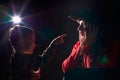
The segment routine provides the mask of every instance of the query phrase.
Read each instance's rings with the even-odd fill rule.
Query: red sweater
[[[80,46],[80,42],[79,41],[77,42],[76,43],[73,48],[71,53],[68,58],[67,58],[63,61],[62,68],[63,72],[65,73],[70,70],[72,69],[79,68],[90,68],[92,64],[91,64],[93,61],[92,57],[89,55],[94,53],[93,52],[93,51],[88,48],[87,46],[83,48],[82,54],[82,58],[80,55],[81,49],[82,48],[78,46]]]

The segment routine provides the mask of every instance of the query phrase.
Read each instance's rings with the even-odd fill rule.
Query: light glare
[[[12,21],[15,23],[20,23],[21,22],[21,18],[18,16],[14,16],[13,18],[12,16]]]

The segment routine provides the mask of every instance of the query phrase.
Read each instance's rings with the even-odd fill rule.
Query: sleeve
[[[87,68],[97,67],[96,66],[96,61],[94,53],[94,51],[93,47],[89,47],[87,45],[84,51],[85,51],[84,61],[86,69]],[[86,57],[85,58],[85,56],[86,56]]]
[[[43,51],[42,55],[37,55],[35,58],[34,62],[35,66],[34,64],[34,70],[36,70],[40,67],[42,67],[48,64],[46,63],[49,63],[49,60],[50,62],[53,57],[55,53],[57,48],[56,45],[52,44],[51,44]]]
[[[74,69],[72,68],[77,68],[79,65],[77,61],[79,60],[77,60],[79,56],[78,57],[79,53],[78,55],[79,51],[79,48],[80,44],[78,41],[74,46],[71,53],[68,58],[65,59],[62,64],[62,69],[65,74],[68,70]]]
[[[53,39],[47,48],[43,51],[42,55],[39,55],[37,59],[39,63],[40,62],[40,64],[38,63],[36,63],[40,65],[39,66],[43,66],[46,65],[50,60],[51,62],[51,60],[53,57],[58,47],[62,44],[64,40],[63,39],[66,35],[67,34],[62,34],[64,35],[61,35]],[[39,58],[40,58],[40,59],[39,60]]]

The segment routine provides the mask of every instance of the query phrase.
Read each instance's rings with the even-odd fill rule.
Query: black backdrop
[[[65,39],[65,43],[61,46],[60,47],[53,59],[45,68],[45,73],[44,75],[46,80],[50,79],[51,80],[61,80],[63,75],[61,67],[62,63],[62,62],[70,53],[74,43],[78,40],[78,34],[76,30],[78,25],[78,24],[69,19],[68,18],[69,15],[74,16],[78,18],[83,18],[89,22],[90,22],[98,26],[100,33],[98,39],[98,45],[101,44],[99,45],[103,47],[106,45],[110,43],[117,42],[118,45],[119,43],[119,17],[119,8],[120,8],[118,3],[117,0],[112,1],[106,0],[80,0],[32,0],[0,0],[0,48],[0,69],[3,75],[3,78],[6,78],[7,74],[9,57],[10,55],[9,51],[10,51],[8,46],[4,46],[4,42],[6,45],[6,37],[7,31],[11,24],[10,22],[6,22],[4,21],[9,20],[3,12],[4,11],[10,14],[13,14],[13,10],[12,5],[14,6],[15,13],[19,12],[21,9],[21,16],[25,17],[22,21],[27,25],[31,27],[35,30],[37,38],[36,42],[37,46],[34,53],[41,54],[42,52],[47,46],[53,38],[64,33],[68,34],[66,38]],[[119,63],[114,63],[117,64]]]

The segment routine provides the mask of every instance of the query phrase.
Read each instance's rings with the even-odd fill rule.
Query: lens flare
[[[21,18],[19,16],[16,16],[12,17],[12,22],[16,24],[22,23],[21,22]]]

